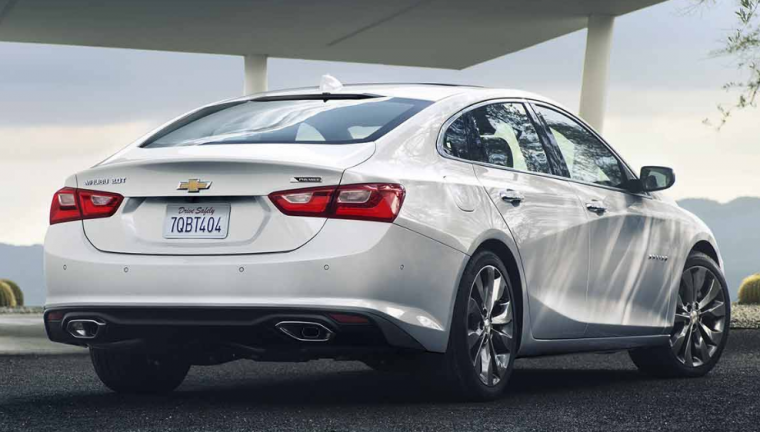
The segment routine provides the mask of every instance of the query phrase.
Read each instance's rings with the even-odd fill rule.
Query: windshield
[[[311,99],[251,101],[236,102],[216,105],[202,109],[178,121],[164,129],[148,140],[142,147],[149,148],[206,145],[273,143],[347,144],[374,141],[382,136],[430,104],[432,102],[414,99],[373,97],[362,99],[341,99],[315,100]]]

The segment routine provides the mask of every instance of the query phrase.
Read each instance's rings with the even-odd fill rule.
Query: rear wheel
[[[135,351],[98,349],[90,348],[91,359],[98,377],[107,387],[116,392],[123,393],[158,394],[171,392],[181,384],[186,376],[190,367],[189,363],[163,355],[152,355]]]
[[[460,283],[451,326],[449,345],[446,355],[448,378],[457,394],[467,399],[480,400],[496,399],[503,391],[511,374],[516,351],[515,335],[519,332],[520,326],[515,318],[515,306],[512,287],[505,266],[497,255],[489,251],[484,251],[473,256],[466,268]]]
[[[716,263],[707,255],[700,253],[692,253],[687,260],[681,279],[677,299],[674,323],[670,336],[669,344],[661,347],[635,350],[630,352],[631,358],[638,368],[644,372],[657,376],[674,377],[693,377],[705,375],[714,368],[720,357],[727,341],[730,318],[730,304],[726,281]]]

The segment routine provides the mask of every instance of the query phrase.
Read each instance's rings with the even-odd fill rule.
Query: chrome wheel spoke
[[[505,325],[511,323],[512,320],[511,303],[508,301],[501,306],[504,307],[504,311],[498,315],[493,317],[492,320],[492,325]]]
[[[676,312],[675,318],[675,322],[678,323],[689,323],[691,319],[690,315],[688,313],[680,312]]]
[[[506,329],[499,330],[495,329],[492,332],[492,336],[493,342],[495,347],[498,347],[500,352],[509,352],[511,348],[513,336],[512,336],[511,332],[507,332]]]
[[[708,363],[718,350],[726,320],[727,308],[725,302],[725,289],[721,282],[709,268],[701,266],[695,266],[686,269],[682,275],[676,306],[673,329],[671,335],[671,349],[678,360],[688,367],[698,367]]]
[[[492,364],[493,368],[493,376],[492,380],[493,384],[496,384],[503,378],[508,367],[509,354],[499,353],[496,349],[492,339],[489,343],[491,351]]]
[[[726,310],[725,303],[721,302],[717,302],[709,308],[701,311],[701,315],[706,316],[717,319],[725,318]]]
[[[484,343],[479,352],[480,374],[480,378],[485,384],[489,385],[493,385],[492,376],[492,371],[491,352],[489,347]]]
[[[474,294],[478,295],[476,300],[479,304],[481,309],[484,309],[487,301],[484,285],[480,273],[475,279],[474,285],[472,290]],[[473,298],[471,294],[471,300]]]
[[[468,322],[470,325],[469,329],[476,324],[482,324],[485,318],[482,308],[474,298],[470,298],[468,304]]]
[[[504,291],[506,288],[506,284],[503,277],[499,274],[497,278],[494,274],[494,279],[492,282],[492,287],[490,299],[487,316],[489,319],[493,314],[494,308],[497,303],[502,296]]]
[[[490,317],[494,304],[496,300],[496,288],[495,283],[497,278],[495,274],[496,270],[493,266],[489,266],[484,269],[484,279],[483,284],[486,289],[485,296],[485,314],[486,318]],[[500,277],[497,279],[501,279]]]
[[[683,358],[685,364],[690,367],[694,366],[692,351],[692,344],[693,346],[692,335],[694,333],[689,330],[686,335],[685,348]]]
[[[697,267],[695,271],[692,272],[693,284],[693,293],[692,302],[696,302],[703,287],[706,279],[707,269],[703,267]]]
[[[473,364],[476,365],[480,362],[482,362],[481,355],[482,357],[482,351],[484,347],[487,336],[485,333],[482,333],[479,338],[475,341],[474,348],[475,346]]]
[[[720,285],[714,278],[710,272],[709,276],[708,288],[706,293],[703,299],[699,301],[698,306],[700,310],[704,309],[707,306],[720,294],[721,289]]]
[[[707,363],[710,358],[710,350],[708,345],[702,336],[702,334],[699,330],[694,333],[695,343],[694,345],[697,356],[702,364]]]
[[[717,331],[711,329],[703,323],[700,323],[699,329],[702,333],[703,337],[711,344],[715,346],[718,346],[722,339],[723,333],[722,331]]]
[[[682,275],[681,286],[679,293],[683,305],[688,305],[694,302],[694,288],[692,272],[688,270]]]
[[[680,356],[685,340],[686,342],[687,332],[689,331],[689,327],[685,327],[682,331],[672,337],[671,338],[671,346],[676,355]]]
[[[686,309],[686,305],[683,299],[681,294],[681,290],[680,289],[678,294],[677,301],[677,309],[678,307],[681,311],[685,311]]]
[[[476,330],[474,331],[468,330],[467,341],[469,350],[471,350],[476,347],[480,346],[482,342],[483,332],[482,330]]]
[[[514,319],[511,300],[506,278],[496,267],[488,265],[482,268],[475,277],[470,292],[467,309],[467,327],[466,340],[473,366],[482,383],[488,386],[493,386],[499,383],[505,376],[511,360],[514,341],[513,333]]]

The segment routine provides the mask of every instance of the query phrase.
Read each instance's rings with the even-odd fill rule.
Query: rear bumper
[[[362,314],[391,324],[410,337],[427,351],[445,352],[456,286],[467,258],[465,254],[407,229],[391,224],[330,219],[314,239],[299,249],[288,253],[249,255],[183,256],[133,255],[107,253],[95,249],[86,238],[79,221],[50,226],[45,244],[45,263],[48,292],[46,310],[95,311],[101,308],[129,308],[142,310],[195,309],[225,313],[241,310],[302,312],[321,314],[333,311]]]
[[[45,328],[50,339],[55,342],[99,348],[139,347],[157,350],[184,350],[197,353],[207,351],[218,357],[218,352],[226,350],[240,354],[247,353],[258,360],[305,360],[324,357],[360,359],[375,354],[425,351],[421,344],[387,319],[371,314],[347,314],[341,311],[332,312],[294,309],[261,308],[143,307],[64,307],[45,310]],[[278,323],[307,322],[322,326],[331,337],[318,341],[294,338],[279,329]],[[97,334],[85,339],[73,336],[68,330],[70,323],[82,321],[98,321]],[[338,321],[342,317],[352,317],[353,321]]]

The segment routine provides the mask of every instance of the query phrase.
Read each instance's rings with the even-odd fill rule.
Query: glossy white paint
[[[277,211],[265,196],[272,192],[310,186],[291,183],[291,178],[305,174],[321,177],[321,185],[339,185],[343,170],[369,158],[374,152],[374,143],[348,145],[266,145],[244,146],[205,146],[149,149],[135,148],[115,161],[102,164],[77,176],[78,187],[121,193],[126,199],[121,211],[112,218],[85,220],[84,226],[87,237],[97,249],[107,252],[170,255],[229,254],[294,251],[313,237],[322,228],[325,218],[290,218]],[[188,192],[177,189],[178,183],[192,178],[212,181],[211,187],[200,195],[204,200],[232,204],[234,213],[228,238],[220,240],[207,239],[188,242],[182,239],[164,239],[161,229],[167,204],[183,204]],[[124,183],[88,185],[92,183],[112,179],[125,179]]]
[[[298,250],[284,254],[165,256],[104,253],[94,248],[83,234],[81,221],[51,226],[46,236],[45,263],[48,292],[46,306],[132,306],[281,307],[350,310],[380,314],[400,327],[432,351],[445,351],[448,333],[451,291],[468,256],[440,243],[396,225],[357,221],[329,220],[318,236]],[[430,253],[437,257],[434,262],[429,261]]]
[[[45,247],[49,307],[98,305],[225,306],[234,305],[348,308],[380,314],[400,326],[430,351],[445,352],[458,280],[469,257],[487,241],[502,244],[523,304],[520,356],[595,349],[619,349],[663,342],[662,334],[672,325],[678,282],[687,254],[701,240],[718,250],[713,236],[703,223],[658,194],[635,194],[546,174],[537,174],[447,158],[438,153],[437,144],[443,126],[460,112],[486,100],[538,101],[557,106],[547,99],[524,92],[463,87],[348,85],[345,91],[424,99],[436,102],[373,143],[353,145],[230,145],[168,149],[140,149],[141,140],[98,166],[67,180],[70,187],[100,176],[127,177],[128,182],[99,188],[128,196],[118,214],[107,220],[65,223],[50,227]],[[168,242],[151,243],[139,223],[148,228],[160,210],[133,217],[134,225],[124,222],[130,201],[170,200],[187,194],[176,190],[177,182],[197,177],[215,182],[214,187],[200,196],[218,199],[233,197],[247,204],[252,226],[270,218],[258,239],[242,232],[235,242],[193,242],[192,247],[180,248]],[[394,224],[287,217],[277,214],[265,195],[269,192],[297,187],[287,182],[292,175],[325,177],[325,184],[380,182],[400,183],[406,188],[406,199]],[[516,206],[498,199],[504,189],[519,190],[526,199]],[[585,203],[594,198],[606,204],[609,211],[600,217],[586,209]],[[133,254],[100,252],[101,241],[122,251],[131,246]],[[670,256],[668,261],[648,260],[650,254]]]

